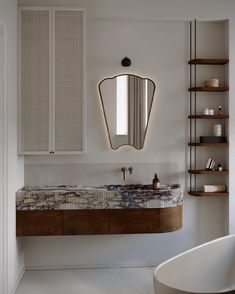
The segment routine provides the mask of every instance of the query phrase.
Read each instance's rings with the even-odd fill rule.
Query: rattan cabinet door
[[[84,15],[83,11],[61,10],[56,10],[55,13],[55,153],[64,152],[78,152],[83,151],[84,147],[83,136],[84,122],[83,87],[83,64],[84,60],[83,55],[84,42],[83,27],[83,19]]]
[[[19,149],[20,153],[27,154],[40,152],[45,153],[49,151],[49,11],[43,10],[20,10],[20,52],[19,56],[20,60],[20,101],[19,105],[20,109],[19,122],[20,126],[19,143]]]

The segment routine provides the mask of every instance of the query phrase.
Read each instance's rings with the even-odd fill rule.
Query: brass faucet
[[[128,169],[130,174],[134,173],[133,172],[133,167],[131,165]]]
[[[126,167],[122,167],[121,170],[121,171],[123,174],[123,179],[125,182],[126,178],[126,173],[128,170],[131,175],[133,172],[133,167],[131,166],[127,169]]]
[[[127,171],[126,167],[122,167],[121,170],[123,174],[123,179],[125,182],[126,178],[126,171]]]

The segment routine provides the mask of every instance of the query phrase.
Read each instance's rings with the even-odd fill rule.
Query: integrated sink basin
[[[91,186],[64,185],[39,187],[25,186],[17,192],[16,203],[16,210],[48,210],[81,209],[110,209],[133,208],[155,208],[174,207],[182,204],[183,200],[183,194],[181,190],[180,185],[176,184],[172,185],[163,185],[157,190],[153,190],[151,185],[145,185],[134,184],[130,185],[113,185]]]

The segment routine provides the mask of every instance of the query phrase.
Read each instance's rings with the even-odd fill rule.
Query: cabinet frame
[[[86,29],[85,25],[86,21],[86,10],[82,8],[74,7],[66,7],[40,6],[36,7],[32,6],[23,6],[18,8],[18,155],[72,155],[83,154],[86,150],[86,115]],[[21,120],[22,116],[21,114],[22,108],[21,85],[21,12],[25,10],[38,11],[49,11],[49,118],[48,141],[48,151],[24,151],[21,149],[22,145],[21,139],[22,133]],[[82,21],[83,29],[82,27],[83,41],[82,48],[83,52],[82,65],[82,79],[83,93],[82,102],[83,106],[82,113],[82,121],[83,125],[82,134],[83,139],[82,146],[82,150],[78,151],[55,151],[55,11],[77,11],[82,12]]]

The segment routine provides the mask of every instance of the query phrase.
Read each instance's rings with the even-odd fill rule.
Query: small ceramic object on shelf
[[[211,115],[214,115],[214,109],[209,109],[209,113],[207,114]]]
[[[206,115],[214,115],[214,109],[204,108],[203,110],[203,114]]]
[[[226,186],[224,185],[204,185],[204,192],[213,192],[211,193],[216,192],[225,192],[226,190]]]
[[[219,171],[223,171],[223,166],[220,164],[217,165],[217,170]]]
[[[216,79],[215,78],[211,79],[205,80],[205,87],[219,87],[219,79]]]
[[[200,143],[227,143],[227,138],[224,136],[200,136]]]
[[[220,124],[215,124],[213,127],[213,135],[217,137],[223,136],[222,135],[222,125]]]
[[[217,113],[217,115],[223,115],[224,113],[222,106],[218,106]]]
[[[204,116],[205,115],[209,115],[209,108],[204,108],[203,111]]]

